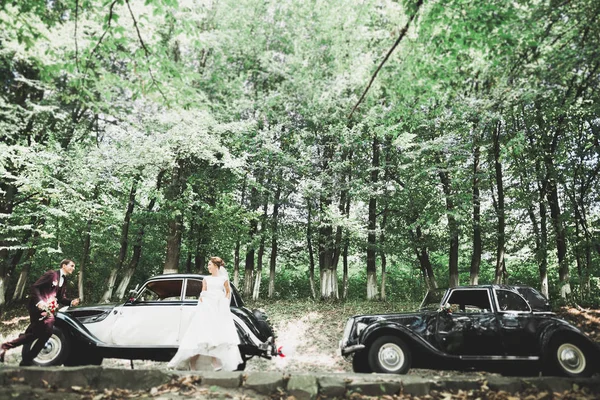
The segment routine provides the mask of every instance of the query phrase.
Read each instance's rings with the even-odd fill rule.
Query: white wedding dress
[[[182,339],[177,353],[168,365],[169,368],[186,369],[190,367],[190,358],[200,354],[194,369],[202,369],[211,368],[211,357],[218,358],[217,364],[224,370],[234,371],[242,361],[238,347],[239,341],[238,335],[229,306],[230,301],[226,296],[224,285],[227,278],[223,276],[205,276],[207,290],[201,293],[201,301],[199,301],[194,315],[187,330]]]

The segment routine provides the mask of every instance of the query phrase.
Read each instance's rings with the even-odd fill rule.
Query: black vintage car
[[[130,299],[123,304],[68,308],[57,313],[54,333],[38,356],[34,360],[35,365],[73,365],[100,364],[104,358],[141,359],[160,361],[169,361],[177,351],[179,341],[185,332],[193,314],[202,288],[203,275],[187,274],[168,274],[154,277],[145,281],[139,290],[134,290]],[[246,361],[255,355],[269,359],[278,354],[274,341],[275,335],[265,313],[260,310],[252,311],[246,308],[237,290],[232,283],[232,293],[230,307],[240,340],[239,348],[244,362],[238,368],[244,370]],[[31,345],[23,346],[24,357],[30,350]]]
[[[341,355],[352,358],[353,371],[406,374],[411,367],[435,369],[454,369],[459,370],[474,369],[503,372],[507,374],[532,375],[541,372],[548,375],[563,375],[575,377],[587,377],[600,370],[600,346],[591,340],[576,327],[552,313],[548,302],[538,291],[526,286],[480,285],[454,288],[440,291],[430,291],[426,296],[418,312],[381,315],[359,315],[348,319],[340,345]]]

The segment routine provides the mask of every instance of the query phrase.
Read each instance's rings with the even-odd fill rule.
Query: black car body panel
[[[551,312],[547,300],[534,289],[524,286],[492,285],[459,287],[428,293],[423,301],[420,312],[376,315],[362,315],[351,317],[347,322],[340,345],[341,354],[346,357],[354,357],[353,365],[356,372],[372,371],[394,373],[405,373],[411,366],[424,368],[505,370],[521,364],[532,371],[544,369],[545,364],[556,367],[554,372],[575,376],[587,375],[599,369],[600,346],[575,327]]]

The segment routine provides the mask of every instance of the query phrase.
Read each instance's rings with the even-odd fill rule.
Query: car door
[[[491,300],[488,288],[458,288],[451,291],[445,302],[442,310],[438,313],[435,336],[440,350],[453,355],[476,356],[490,356],[502,354],[502,340],[499,330],[497,318],[491,306]]]
[[[501,328],[503,345],[505,355],[510,356],[527,356],[538,355],[538,347],[536,335],[539,319],[535,316],[526,300],[518,293],[510,290],[500,289],[494,289],[494,295],[498,312],[498,320]]]
[[[185,289],[183,299],[184,299],[182,307],[181,316],[180,331],[178,336],[178,340],[181,340],[183,336],[186,332],[195,313],[202,288],[202,278],[187,278],[185,284]]]
[[[114,309],[118,316],[111,331],[112,344],[120,346],[171,347],[178,346],[182,308],[182,300],[183,278],[174,278],[149,281],[138,293],[134,300]]]

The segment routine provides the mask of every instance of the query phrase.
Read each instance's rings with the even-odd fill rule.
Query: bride
[[[239,337],[229,307],[231,295],[231,291],[223,260],[218,257],[211,257],[208,265],[208,269],[211,275],[204,277],[202,290],[195,313],[189,326],[181,341],[178,351],[168,365],[169,368],[184,368],[189,365],[189,369],[196,370],[201,365],[205,365],[209,359],[214,370],[235,370],[242,361],[238,347]]]

